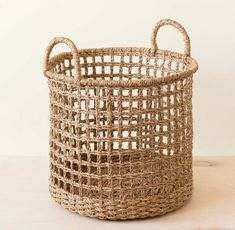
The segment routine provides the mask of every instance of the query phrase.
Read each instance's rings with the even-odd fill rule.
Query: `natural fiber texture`
[[[142,218],[164,214],[180,207],[191,197],[192,190],[192,75],[197,69],[197,63],[190,56],[190,44],[188,36],[183,27],[174,21],[170,20],[161,20],[154,28],[152,39],[152,48],[112,48],[77,50],[72,41],[66,38],[55,38],[48,46],[45,59],[45,75],[48,79],[50,94],[50,114],[51,118],[50,139],[50,192],[53,198],[62,206],[72,211],[83,215],[107,219],[123,219]],[[171,25],[177,28],[183,34],[185,43],[185,53],[183,54],[158,49],[155,40],[158,30],[162,25]],[[48,58],[56,43],[66,43],[70,48],[72,53],[62,53],[52,58]]]

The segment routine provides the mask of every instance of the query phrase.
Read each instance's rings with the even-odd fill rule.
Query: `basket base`
[[[145,218],[159,216],[175,210],[181,207],[191,198],[192,194],[192,184],[190,183],[181,188],[173,193],[170,194],[166,197],[154,197],[150,199],[142,200],[120,201],[104,201],[100,202],[98,199],[94,199],[84,198],[71,194],[56,186],[50,183],[49,190],[51,195],[57,203],[64,208],[79,214],[83,216],[95,217],[100,219],[119,220]]]

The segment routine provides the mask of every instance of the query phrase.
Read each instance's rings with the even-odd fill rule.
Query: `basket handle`
[[[155,54],[158,48],[158,46],[156,40],[157,34],[160,28],[165,25],[169,25],[174,27],[180,31],[183,36],[185,48],[184,50],[184,54],[187,56],[190,56],[191,54],[190,38],[189,37],[185,29],[182,25],[175,21],[170,19],[164,19],[157,22],[157,23],[154,28],[152,33],[151,42],[151,49],[153,53],[154,54]]]
[[[44,73],[46,73],[49,69],[49,63],[50,55],[52,50],[55,46],[56,45],[60,43],[66,44],[70,49],[74,60],[75,70],[75,78],[79,78],[80,75],[81,77],[80,65],[80,61],[78,53],[78,51],[75,45],[70,39],[63,37],[56,37],[50,42],[46,50],[44,61]]]

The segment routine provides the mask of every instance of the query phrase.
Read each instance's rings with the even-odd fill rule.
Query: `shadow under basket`
[[[46,52],[44,73],[48,80],[50,95],[50,191],[53,198],[63,207],[79,214],[104,219],[127,219],[142,218],[161,215],[179,208],[191,197],[192,191],[192,90],[193,74],[197,69],[197,63],[190,55],[190,40],[184,28],[179,23],[166,19],[157,23],[153,31],[151,48],[127,48],[77,49],[73,42],[66,38],[56,38],[50,43]],[[155,41],[158,30],[164,25],[170,25],[178,29],[183,35],[185,46],[184,54],[158,49]],[[50,54],[54,46],[59,43],[66,43],[72,51],[61,53],[51,58]]]

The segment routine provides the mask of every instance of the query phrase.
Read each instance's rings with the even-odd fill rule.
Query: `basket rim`
[[[64,74],[59,74],[48,70],[44,72],[45,77],[49,79],[63,82],[69,84],[77,85],[82,86],[90,86],[113,87],[145,87],[162,84],[172,83],[175,81],[186,78],[192,76],[198,69],[198,64],[196,60],[190,56],[187,56],[181,53],[176,52],[168,50],[164,50],[158,49],[154,56],[151,49],[152,48],[136,47],[111,47],[109,48],[97,48],[79,49],[78,52],[82,57],[86,56],[95,55],[93,56],[107,55],[130,54],[138,56],[154,57],[161,56],[167,56],[172,59],[181,57],[179,58],[185,59],[187,65],[190,69],[168,76],[155,78],[147,77],[143,79],[127,80],[105,80],[85,79],[81,79],[68,76]],[[51,65],[60,59],[68,57],[72,57],[72,52],[62,52],[50,58],[49,63]]]

